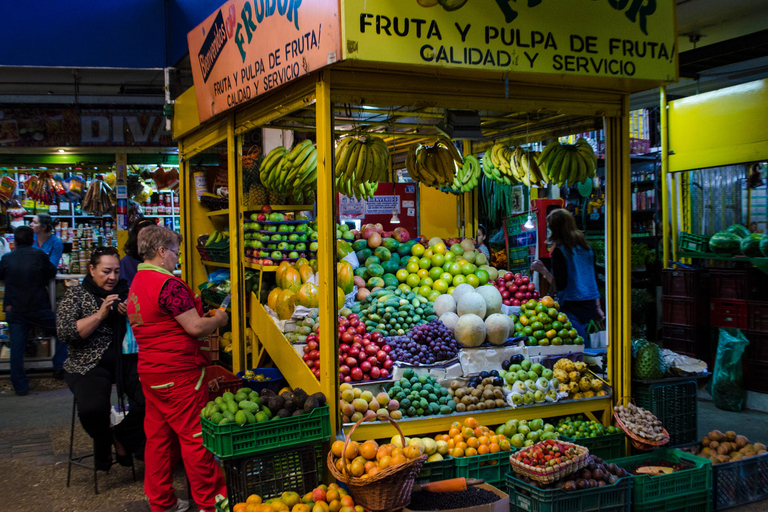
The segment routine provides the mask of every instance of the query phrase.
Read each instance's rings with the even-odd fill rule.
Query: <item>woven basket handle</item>
[[[633,397],[619,397],[616,403],[617,406],[622,406],[624,405],[623,402],[626,398],[627,399],[633,403],[636,407],[636,403]]]
[[[342,458],[344,462],[342,466],[342,473],[345,477],[349,478],[346,474],[347,459],[345,455],[348,444],[355,429],[362,423],[368,420],[376,419],[379,420],[386,419],[396,428],[401,437],[403,446],[406,447],[406,442],[405,437],[397,423],[392,418],[387,415],[377,415],[374,416],[364,417],[357,421],[351,428],[345,438],[345,440],[341,458]]]

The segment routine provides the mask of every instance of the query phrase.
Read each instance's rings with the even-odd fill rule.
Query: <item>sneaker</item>
[[[165,512],[185,512],[189,510],[189,501],[178,498],[176,504],[171,508],[166,510]]]

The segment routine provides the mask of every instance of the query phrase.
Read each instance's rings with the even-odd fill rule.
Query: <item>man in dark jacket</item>
[[[34,236],[33,230],[28,226],[20,226],[14,232],[16,247],[14,251],[3,256],[0,260],[0,280],[5,281],[5,294],[3,305],[9,327],[9,332],[11,343],[11,381],[18,396],[28,395],[29,384],[24,367],[24,355],[27,336],[31,326],[38,326],[54,334],[56,328],[55,315],[51,308],[48,293],[48,282],[56,276],[57,270],[45,253],[32,247]]]

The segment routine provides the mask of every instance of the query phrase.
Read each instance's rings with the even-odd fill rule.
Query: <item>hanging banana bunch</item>
[[[460,168],[464,167],[464,159],[452,142],[447,138],[443,136],[438,138],[434,145],[424,145],[420,143],[414,143],[409,148],[406,160],[406,168],[411,178],[425,185],[436,188],[443,187],[450,187],[455,185],[455,179]],[[468,169],[469,173],[468,184],[471,178],[471,169]],[[466,177],[466,173],[462,176]]]
[[[388,181],[387,171],[389,167],[389,150],[385,141],[380,137],[369,135],[362,141],[353,137],[346,137],[339,142],[335,150],[335,163],[334,172],[337,190],[346,196],[358,199],[367,199],[373,196],[378,187],[378,183]]]
[[[464,158],[463,164],[460,168],[457,164],[457,171],[452,184],[446,187],[441,187],[440,191],[456,194],[460,194],[468,192],[477,187],[482,173],[480,163],[474,155],[469,155]]]
[[[291,151],[281,145],[268,153],[261,163],[259,178],[264,187],[279,194],[288,194],[300,201],[309,199],[316,188],[317,168],[317,150],[310,139],[306,139],[300,143],[296,144]]]
[[[534,151],[527,151],[521,147],[511,148],[497,143],[485,153],[482,160],[484,174],[490,179],[502,184],[509,185],[517,183],[522,183],[527,186],[545,186],[549,181],[545,173],[540,170],[535,158],[540,154]]]
[[[567,182],[569,186],[573,186],[595,176],[596,172],[597,158],[590,144],[583,138],[579,138],[574,145],[562,144],[557,140],[553,140],[545,147],[538,158],[537,163],[544,168],[551,182],[561,187]]]

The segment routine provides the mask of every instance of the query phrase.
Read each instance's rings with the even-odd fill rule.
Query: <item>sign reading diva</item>
[[[198,58],[192,60],[192,69],[198,106],[199,117],[201,122],[294,79],[336,61],[340,54],[338,2],[333,0],[230,0],[187,35],[190,54]]]

